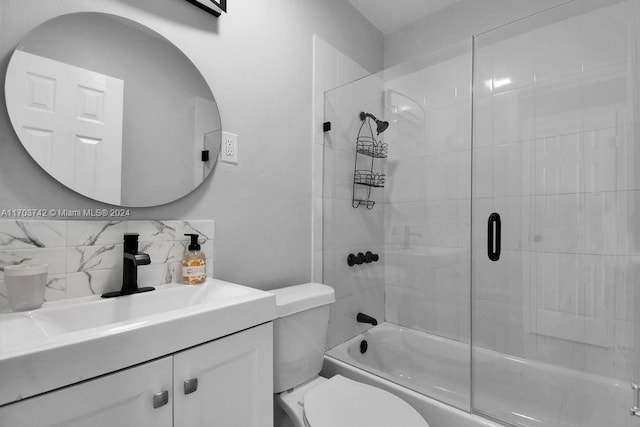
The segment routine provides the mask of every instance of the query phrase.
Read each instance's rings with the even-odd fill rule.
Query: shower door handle
[[[634,405],[630,410],[630,415],[633,416],[640,416],[640,386],[632,382],[631,387],[632,388],[634,395]]]
[[[501,221],[499,213],[493,213],[489,216],[488,223],[487,250],[488,258],[492,261],[498,261],[500,257],[501,247]]]

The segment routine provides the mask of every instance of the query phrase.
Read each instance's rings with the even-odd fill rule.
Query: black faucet
[[[138,240],[139,234],[135,233],[124,233],[123,278],[121,291],[109,292],[102,295],[103,298],[108,298],[145,292],[153,291],[155,287],[146,287],[138,288],[137,279],[137,267],[140,265],[149,265],[151,262],[149,255],[138,251]]]
[[[356,318],[357,322],[364,323],[373,324],[371,325],[376,326],[378,323],[376,319],[372,317],[362,313],[358,313]]]

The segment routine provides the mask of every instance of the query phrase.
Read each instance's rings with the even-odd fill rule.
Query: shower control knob
[[[373,260],[373,256],[372,252],[368,251],[365,254],[364,258],[364,262],[367,263],[371,263],[371,262],[375,260]]]
[[[349,254],[347,258],[347,262],[348,266],[352,267],[353,266],[356,264],[356,256],[353,254]]]
[[[379,255],[377,254],[375,254],[369,251],[367,251],[365,255],[365,262],[368,263],[373,262],[377,262],[379,259]]]
[[[379,258],[378,254],[374,254],[368,250],[365,255],[361,252],[356,255],[350,253],[347,258],[347,264],[351,267],[355,265],[360,265],[364,263],[376,262]]]

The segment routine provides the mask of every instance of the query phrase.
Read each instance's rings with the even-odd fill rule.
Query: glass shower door
[[[474,116],[472,214],[472,405],[475,412],[519,426],[639,426],[640,418],[628,415],[634,399],[630,384],[638,381],[640,303],[640,154],[638,37],[640,1],[629,0],[590,10],[586,2],[574,2],[475,37],[474,56]]]
[[[331,130],[324,134],[323,159],[323,282],[335,288],[337,301],[331,312],[328,355],[409,389],[463,410],[470,411],[470,246],[472,82],[472,41],[467,39],[460,42],[375,74],[325,92],[324,121],[331,123]],[[372,159],[362,155],[360,132],[364,124],[360,112],[367,112],[391,125],[379,135],[374,126],[365,136],[387,149],[385,159]],[[359,179],[361,171],[372,167],[385,175],[384,188],[363,187]],[[348,255],[371,251],[380,255],[378,262],[348,265]],[[355,321],[358,311],[373,316],[380,322],[376,327]]]

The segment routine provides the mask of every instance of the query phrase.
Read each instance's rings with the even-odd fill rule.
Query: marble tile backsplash
[[[122,280],[123,233],[139,233],[139,250],[150,255],[152,264],[138,268],[138,283],[142,286],[154,286],[181,280],[181,269],[180,262],[190,240],[184,233],[200,233],[201,250],[206,254],[207,277],[213,274],[213,251],[214,221],[208,220],[88,221],[75,221],[1,220],[0,225],[0,312],[9,310],[4,277],[4,267],[27,262],[45,262],[50,265],[45,296],[46,301],[95,295],[120,289]]]

